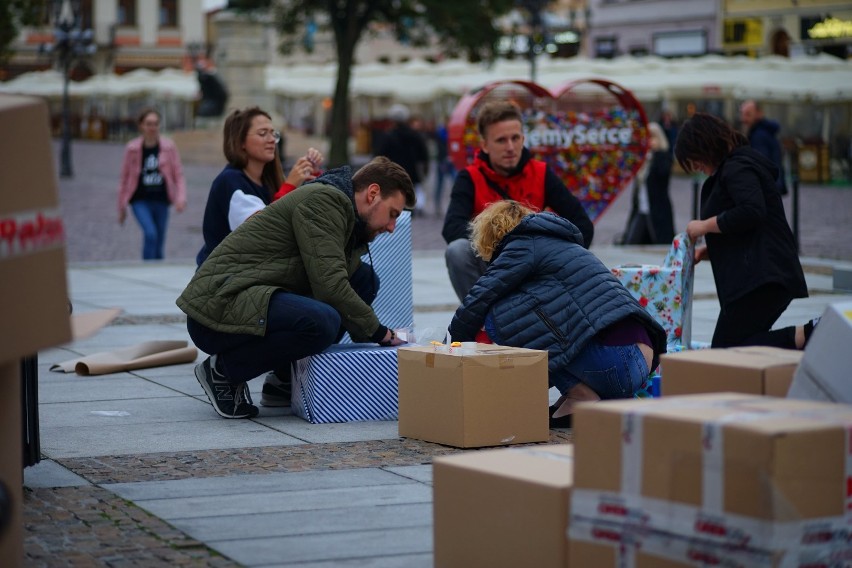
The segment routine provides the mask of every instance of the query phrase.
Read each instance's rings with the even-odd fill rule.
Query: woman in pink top
[[[149,108],[142,111],[138,120],[141,135],[127,143],[121,170],[118,203],[119,224],[126,220],[128,204],[143,231],[143,260],[164,259],[164,245],[170,205],[174,205],[177,212],[181,213],[186,207],[186,186],[179,154],[175,143],[159,134],[160,114],[156,110]]]

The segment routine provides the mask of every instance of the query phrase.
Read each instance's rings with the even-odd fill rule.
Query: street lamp
[[[71,135],[69,119],[69,91],[70,73],[73,66],[79,59],[92,54],[96,51],[96,47],[93,43],[93,33],[91,29],[82,30],[79,13],[79,0],[74,2],[70,0],[54,0],[53,9],[54,35],[54,44],[43,46],[45,52],[55,54],[63,75],[62,118],[62,140],[60,166],[60,177],[73,177],[73,170],[71,160]]]
[[[529,39],[528,56],[530,60],[530,81],[535,82],[537,77],[536,62],[536,58],[542,49],[541,40],[544,36],[544,26],[542,16],[542,9],[549,3],[548,0],[516,0],[515,5],[524,9],[529,13]]]

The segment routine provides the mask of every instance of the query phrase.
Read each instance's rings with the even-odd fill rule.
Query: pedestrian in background
[[[778,170],[775,185],[781,195],[786,195],[788,191],[786,184],[786,177],[783,164],[783,155],[778,136],[780,125],[777,121],[770,120],[764,117],[762,109],[755,100],[746,100],[740,107],[740,120],[747,129],[747,135],[750,145],[773,163]]]
[[[489,265],[459,307],[449,327],[452,341],[473,341],[482,326],[493,343],[548,351],[549,386],[558,388],[562,396],[550,410],[551,427],[568,426],[555,420],[571,414],[577,402],[632,397],[657,365],[660,354],[666,352],[666,335],[663,329],[617,280],[606,266],[584,246],[583,236],[574,224],[551,212],[535,213],[512,199],[489,204],[472,222],[471,241],[476,254]]]
[[[668,142],[668,150],[669,154],[673,159],[674,148],[679,128],[679,124],[670,108],[664,106],[660,114],[659,124],[665,133],[666,138]]]
[[[656,123],[649,123],[648,128],[649,144],[650,150],[646,159],[636,176],[633,186],[633,201],[623,244],[670,244],[674,238],[674,227],[673,210],[669,192],[669,188],[673,161],[667,137],[661,126]]]
[[[436,151],[436,181],[434,193],[434,207],[436,216],[443,215],[442,202],[442,197],[445,180],[448,179],[452,183],[456,174],[455,168],[449,155],[449,148],[448,131],[445,124],[439,124],[435,131]]]
[[[223,131],[223,151],[228,164],[213,181],[207,200],[202,226],[204,243],[196,258],[197,264],[201,265],[214,248],[231,232],[249,217],[273,201],[278,193],[284,194],[306,181],[315,179],[315,169],[323,159],[316,149],[296,161],[285,182],[282,166],[277,157],[277,145],[280,139],[280,133],[274,129],[270,115],[258,107],[250,107],[245,109],[233,111],[225,120]]]
[[[384,138],[376,154],[378,156],[384,156],[403,167],[410,177],[415,189],[417,203],[412,214],[421,215],[424,210],[426,198],[423,186],[429,167],[429,156],[427,146],[422,133],[412,127],[409,123],[411,119],[411,113],[407,106],[402,104],[393,104],[388,112],[388,117],[393,121],[393,125]]]
[[[178,149],[173,141],[160,135],[160,113],[152,108],[146,108],[140,114],[137,121],[141,135],[128,142],[125,149],[121,170],[118,194],[118,217],[120,225],[125,222],[129,205],[143,232],[143,243],[142,260],[160,260],[164,258],[164,248],[169,215],[169,208],[171,204],[179,214],[186,208],[186,185]]]
[[[505,199],[511,199],[537,211],[549,208],[575,225],[582,235],[582,243],[587,249],[591,244],[595,228],[580,202],[546,163],[535,159],[524,145],[523,118],[520,108],[510,101],[493,101],[483,105],[477,114],[477,126],[480,139],[480,149],[472,163],[458,173],[455,179],[441,234],[448,244],[445,254],[449,277],[459,301],[463,301],[469,290],[486,269],[486,262],[475,255],[469,241],[470,221],[491,203]]]
[[[803,350],[819,318],[802,325],[773,330],[772,327],[794,298],[807,298],[808,292],[794,237],[787,221],[781,196],[776,187],[777,167],[758,151],[750,147],[747,139],[722,120],[710,114],[696,113],[681,127],[674,155],[685,172],[701,172],[708,176],[701,190],[700,220],[691,220],[685,230],[693,241],[705,237],[706,245],[695,248],[695,261],[710,260],[721,310],[711,343],[713,348],[752,345],[762,345]]]

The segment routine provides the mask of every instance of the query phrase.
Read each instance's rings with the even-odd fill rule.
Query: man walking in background
[[[765,118],[759,104],[753,100],[747,100],[740,105],[740,120],[748,130],[747,135],[751,147],[769,159],[778,169],[776,180],[776,186],[782,196],[787,194],[786,179],[783,164],[783,156],[778,136],[780,126],[778,122]]]
[[[413,213],[417,215],[421,214],[425,205],[426,198],[423,186],[428,170],[429,162],[429,154],[423,135],[412,127],[409,123],[411,116],[407,106],[400,104],[393,104],[389,110],[388,117],[394,122],[394,126],[389,130],[377,153],[378,156],[384,156],[403,167],[408,174],[414,186],[417,202]]]

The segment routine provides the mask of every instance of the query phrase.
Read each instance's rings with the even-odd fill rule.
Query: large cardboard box
[[[575,484],[572,496],[572,525],[575,520],[635,525],[680,537],[770,553],[779,557],[847,547],[852,517],[852,493],[847,490],[852,479],[852,406],[730,393],[600,402],[579,407],[574,418]]]
[[[736,348],[692,350],[666,354],[661,357],[661,392],[662,396],[722,392],[739,392],[749,394],[762,394],[780,397],[786,397],[795,372],[802,358],[802,351],[766,347],[740,347]]]
[[[40,349],[66,342],[71,338],[65,264],[64,237],[51,146],[47,105],[43,100],[27,97],[0,95],[0,168],[3,178],[0,201],[0,318],[5,330],[0,346],[0,382],[6,395],[0,398],[0,480],[11,493],[10,524],[0,536],[0,555],[5,565],[18,566],[23,564],[22,504],[22,415],[20,359],[37,353]]]
[[[391,347],[379,347],[374,344],[334,344],[323,352],[294,362],[291,406],[293,413],[312,423],[337,423],[374,420],[396,420],[398,410],[396,349]]]
[[[789,393],[789,398],[819,400],[835,402],[852,403],[852,326],[852,302],[830,304],[825,310],[806,347],[801,363],[795,375]]]
[[[421,346],[403,347],[398,350],[399,378],[399,435],[459,447],[480,447],[544,441],[549,440],[548,411],[548,354],[543,351],[482,344],[466,344],[458,348],[446,346]]]
[[[444,568],[466,568],[477,566],[516,568],[522,566],[533,566],[537,568],[564,568],[568,566],[568,546],[567,527],[573,472],[573,447],[569,445],[540,445],[529,447],[487,450],[437,458],[433,461],[434,553],[435,565]]]

